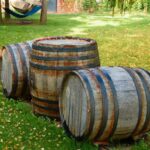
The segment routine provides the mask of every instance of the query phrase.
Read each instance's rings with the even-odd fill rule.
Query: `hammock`
[[[41,6],[35,6],[32,8],[33,9],[28,12],[24,14],[20,14],[13,11],[8,8],[4,8],[7,13],[9,13],[9,14],[14,16],[15,17],[20,18],[24,18],[32,15],[39,11],[41,8]]]
[[[31,9],[25,10],[20,9],[15,7],[16,6],[12,6],[16,11],[22,14],[25,14],[30,11],[33,7]]]

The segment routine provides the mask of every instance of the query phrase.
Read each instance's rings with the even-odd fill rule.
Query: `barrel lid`
[[[87,46],[96,44],[96,41],[91,39],[85,38],[74,37],[70,37],[64,36],[66,37],[49,37],[38,39],[34,41],[33,45],[39,46],[50,47],[70,47],[68,48],[72,47],[70,48],[75,47],[85,47]]]
[[[62,84],[62,89],[59,103],[60,109],[60,113],[62,122],[65,130],[66,130],[67,134],[69,134],[73,137],[81,141],[87,132],[89,125],[88,126],[89,120],[89,113],[88,108],[89,110],[88,99],[89,99],[88,96],[87,92],[86,92],[84,83],[78,72],[74,71],[65,76],[65,77]],[[70,117],[71,115],[71,119]]]

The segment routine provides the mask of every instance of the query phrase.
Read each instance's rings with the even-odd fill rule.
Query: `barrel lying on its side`
[[[102,142],[107,141],[112,137],[114,139],[122,139],[130,137],[134,137],[142,134],[150,130],[150,77],[147,72],[141,69],[134,69],[119,67],[101,67],[103,68],[88,69],[70,72],[63,80],[60,102],[60,113],[62,122],[64,127],[69,134],[80,140],[85,139]]]
[[[29,84],[29,54],[32,49],[32,43],[31,41],[27,41],[29,42],[15,44],[9,45],[3,47],[2,60],[2,67],[1,78],[4,95],[9,98],[13,98],[18,99],[18,98],[23,99],[30,99]]]
[[[62,80],[65,74],[73,70],[75,70],[83,68],[88,68],[95,67],[100,65],[99,61],[99,57],[98,53],[97,44],[94,40],[89,39],[85,39],[73,37],[49,37],[47,38],[39,39],[33,43],[33,47],[31,57],[30,67],[31,87],[31,93],[32,97],[33,109],[34,113],[51,117],[51,118],[60,119],[59,114],[59,110],[58,103],[60,88],[61,86]]]

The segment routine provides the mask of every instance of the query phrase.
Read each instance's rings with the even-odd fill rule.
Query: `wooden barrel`
[[[97,48],[97,44],[94,40],[88,39],[84,39],[73,37],[47,37],[49,38],[40,39],[33,42],[33,47],[31,57],[30,67],[31,87],[31,91],[33,107],[33,111],[35,114],[47,116],[56,119],[60,119],[59,114],[59,109],[58,102],[60,89],[62,81],[63,78],[65,74],[73,70],[75,70],[83,68],[95,67],[100,65],[99,61],[99,57]]]
[[[3,90],[4,95],[9,98],[20,99],[30,100],[29,83],[29,54],[32,49],[32,43],[31,41],[27,41],[29,42],[14,44],[8,45],[3,47],[2,60],[2,67],[1,78]]]
[[[89,69],[74,71],[68,74],[64,79],[62,85],[62,89],[59,103],[60,109],[60,114],[63,125],[68,134],[79,140],[88,139],[97,142],[108,142],[110,138],[115,139],[122,139],[130,137],[136,137],[150,130],[150,77],[147,72],[141,69],[136,69],[117,67],[100,67],[102,68]]]

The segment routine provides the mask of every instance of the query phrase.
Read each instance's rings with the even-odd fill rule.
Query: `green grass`
[[[116,65],[119,66],[142,67],[146,69],[150,70],[150,16],[140,15],[135,15],[120,17],[122,16],[116,16],[113,18],[107,14],[103,13],[104,14],[97,14],[91,15],[87,14],[67,15],[49,15],[47,25],[41,25],[37,24],[29,25],[0,25],[0,46],[7,44],[25,41],[30,40],[41,37],[50,36],[60,36],[64,35],[86,37],[95,39],[98,43],[100,56],[101,60],[101,65],[106,66],[112,66]],[[62,128],[55,122],[41,117],[37,117],[32,114],[32,109],[30,105],[26,103],[21,102],[17,102],[13,100],[8,100],[3,96],[2,92],[2,88],[0,86],[0,149],[14,149],[18,150],[22,149],[31,150],[56,150],[93,150],[98,148],[94,145],[87,142],[83,143],[79,143],[67,137],[64,132]],[[148,139],[147,141],[141,140],[140,142],[129,145],[120,143],[111,146],[111,149],[125,149],[146,150],[150,149]],[[31,19],[38,19],[38,15],[35,15],[34,18],[28,18]]]

